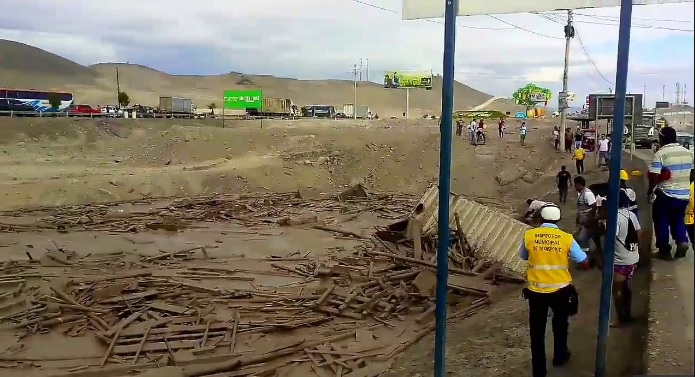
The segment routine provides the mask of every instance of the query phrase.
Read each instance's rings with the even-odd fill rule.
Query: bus
[[[18,100],[27,105],[31,106],[36,112],[62,112],[67,110],[73,103],[73,94],[66,92],[43,91],[37,90],[0,88],[0,99],[8,99]],[[51,107],[48,99],[52,96],[56,96],[61,100],[60,105],[56,108]]]

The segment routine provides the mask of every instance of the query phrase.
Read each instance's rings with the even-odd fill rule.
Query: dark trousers
[[[576,169],[578,174],[582,174],[584,171],[584,160],[576,160]]]
[[[569,354],[567,343],[568,335],[569,302],[572,288],[572,286],[568,286],[552,293],[538,293],[526,290],[525,294],[529,304],[529,318],[532,364],[533,377],[545,377],[547,373],[545,345],[545,336],[548,313],[549,308],[553,311],[552,323],[552,327],[554,339],[554,360],[563,360],[567,358]]]
[[[560,140],[558,139],[554,139],[554,145],[555,149],[559,149]]]
[[[677,244],[688,244],[688,236],[685,224],[685,214],[688,203],[688,200],[672,198],[657,190],[656,193],[656,198],[652,206],[652,217],[656,241],[655,243],[660,252],[666,253],[670,253],[671,249],[669,234]]]
[[[462,134],[462,127],[457,126],[456,129],[456,136],[461,136]]]
[[[568,187],[559,186],[558,188],[559,192],[559,200],[561,204],[563,204],[567,203],[568,193]]]

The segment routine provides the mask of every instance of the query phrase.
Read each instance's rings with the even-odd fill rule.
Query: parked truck
[[[247,108],[247,113],[252,116],[273,117],[291,118],[298,115],[298,109],[291,99],[283,98],[262,98],[262,109],[251,108]]]
[[[177,117],[192,117],[195,109],[191,99],[187,98],[173,97],[159,97],[159,113],[161,116],[174,118]]]
[[[356,112],[356,118],[361,119],[370,119],[372,115],[371,111],[369,107],[365,105],[357,105],[355,110],[355,106],[352,104],[343,104],[343,113],[349,118],[354,118]]]
[[[334,118],[336,114],[335,107],[327,105],[311,105],[302,107],[301,112],[302,110],[302,116],[306,117],[323,118]]]

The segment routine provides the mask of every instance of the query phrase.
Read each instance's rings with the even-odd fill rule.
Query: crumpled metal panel
[[[476,250],[478,256],[493,261],[502,261],[507,269],[520,273],[525,273],[526,263],[518,257],[518,251],[525,231],[532,228],[530,226],[482,204],[451,194],[450,199],[450,226],[455,229],[455,215],[458,214],[462,229],[472,247]],[[427,236],[436,235],[438,222],[438,189],[437,185],[431,185],[421,198],[411,216],[420,219],[422,226],[422,235]]]

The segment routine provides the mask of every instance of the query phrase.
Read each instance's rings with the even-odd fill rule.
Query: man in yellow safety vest
[[[527,272],[527,286],[523,291],[524,297],[528,300],[530,313],[529,318],[533,377],[545,377],[547,373],[545,351],[545,334],[549,308],[553,312],[552,324],[554,339],[554,349],[553,366],[562,366],[570,360],[570,353],[567,345],[568,329],[568,318],[578,312],[578,294],[572,283],[572,279],[569,269],[569,258],[585,269],[589,268],[588,257],[570,234],[559,229],[557,225],[561,217],[560,208],[553,204],[549,204],[540,209],[539,214],[543,223],[539,227],[526,231],[519,252],[521,259],[528,261]]]

